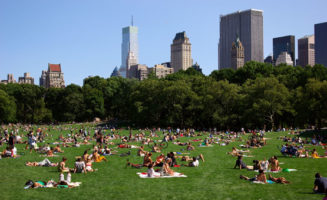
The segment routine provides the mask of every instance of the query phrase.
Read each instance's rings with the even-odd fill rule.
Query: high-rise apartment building
[[[279,56],[282,52],[286,52],[291,56],[293,64],[294,62],[295,64],[295,36],[291,35],[287,36],[286,36],[275,38],[273,38],[273,57],[275,61],[276,61]]]
[[[298,60],[297,65],[303,66],[303,67],[308,65],[313,66],[315,65],[315,42],[314,35],[310,35],[312,36],[306,36],[302,38],[298,39]]]
[[[47,71],[46,70],[42,70],[42,73],[40,78],[39,79],[39,86],[46,87],[46,81]]]
[[[132,24],[132,26],[129,26],[122,29],[122,35],[121,54],[121,66],[119,70],[121,75],[124,77],[126,77],[127,73],[127,67],[126,65],[129,52],[132,52],[135,57],[136,63],[138,63],[139,62],[138,57],[139,54],[138,49],[138,28]]]
[[[34,85],[34,78],[30,76],[30,73],[24,73],[24,76],[23,77],[19,77],[18,82],[20,84],[30,84]]]
[[[236,40],[236,41],[232,43],[231,54],[231,68],[236,70],[242,67],[243,67],[244,63],[244,49],[242,43],[239,38],[238,36]]]
[[[218,49],[219,69],[227,68],[231,68],[231,52],[233,40],[234,42],[238,36],[240,40],[241,40],[244,48],[244,62],[253,61],[263,62],[263,11],[254,9],[242,11],[220,16],[220,35]]]
[[[178,72],[180,70],[185,70],[192,66],[193,65],[193,61],[191,55],[191,44],[188,37],[186,35],[185,31],[183,32],[177,33],[171,45],[171,66],[174,70],[174,72]]]
[[[283,53],[282,51],[276,60],[276,64],[275,62],[276,66],[277,66],[281,64],[284,64],[292,66],[294,65],[294,63],[289,53],[285,51]]]
[[[65,86],[64,75],[62,71],[61,70],[61,64],[52,64],[48,63],[48,69],[47,71],[43,70],[40,79],[40,86],[42,86],[46,88],[64,88]]]
[[[325,23],[316,24],[314,25],[315,33],[315,63],[318,64],[323,64],[326,68],[327,66],[327,22],[323,22]]]
[[[156,64],[158,65],[156,65],[152,68],[149,69],[149,73],[153,72],[154,73],[156,77],[161,78],[163,78],[170,74],[174,73],[174,69],[169,67],[165,67],[167,66]]]
[[[149,71],[147,66],[145,65],[140,64],[136,64],[136,65],[131,66],[129,72],[129,78],[135,78],[141,80],[143,80],[147,78],[148,76],[148,71]]]

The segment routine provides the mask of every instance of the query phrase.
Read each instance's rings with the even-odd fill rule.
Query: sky
[[[35,80],[35,84],[38,84],[42,70],[47,70],[48,63],[60,63],[64,74],[66,85],[73,83],[81,86],[85,77],[98,75],[106,78],[110,76],[114,68],[121,65],[121,54],[122,28],[131,25],[131,16],[133,15],[135,25],[139,30],[139,62],[150,67],[170,60],[170,46],[176,33],[185,31],[192,45],[192,55],[194,62],[198,62],[205,74],[209,74],[218,67],[219,16],[231,13],[239,10],[256,9],[263,10],[264,22],[264,57],[272,53],[272,38],[288,35],[295,35],[296,40],[306,35],[314,34],[314,24],[327,21],[327,0],[276,0],[272,1],[264,0],[131,0],[0,0],[0,80],[6,79],[8,73],[13,73],[15,80],[28,71]]]

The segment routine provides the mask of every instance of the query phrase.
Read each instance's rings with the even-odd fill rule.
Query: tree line
[[[106,120],[113,120],[124,121],[131,125],[142,127],[173,127],[216,128],[220,130],[238,130],[242,128],[255,128],[266,129],[286,127],[303,127],[312,126],[321,127],[326,124],[327,112],[327,68],[321,65],[301,67],[294,67],[285,65],[273,66],[269,64],[250,61],[238,70],[226,69],[217,70],[206,76],[192,68],[172,74],[160,79],[152,76],[142,81],[118,77],[102,78],[98,76],[84,79],[83,87],[72,84],[64,88],[53,88],[47,89],[35,85],[21,84],[0,84],[0,123],[50,123],[91,121],[96,117]]]

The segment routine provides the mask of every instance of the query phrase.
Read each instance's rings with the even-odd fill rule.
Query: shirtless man
[[[245,176],[241,175],[240,176],[241,179],[247,180],[252,182],[255,181],[261,181],[259,182],[267,183],[267,179],[265,174],[263,170],[261,170],[260,168],[259,173],[256,177],[252,178],[249,178]]]

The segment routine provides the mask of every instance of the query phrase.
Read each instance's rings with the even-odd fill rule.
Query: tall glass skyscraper
[[[295,36],[291,35],[287,36],[286,36],[275,38],[273,38],[273,58],[275,62],[279,56],[282,52],[287,52],[291,57],[294,64],[295,66]]]
[[[121,55],[121,65],[120,70],[119,70],[122,77],[126,77],[126,65],[129,51],[133,52],[134,55],[136,60],[136,63],[138,63],[138,28],[135,26],[129,26],[122,29],[122,36]]]
[[[327,66],[327,22],[323,23],[317,24],[314,25],[315,39],[315,63],[318,64],[323,64],[326,68]]]
[[[263,62],[263,11],[254,9],[249,9],[251,10],[240,11],[226,15],[220,16],[220,36],[218,50],[219,65],[219,69],[227,68],[231,68],[231,54],[232,44],[238,36],[244,47],[244,62],[253,61]]]

